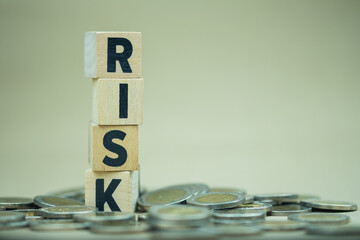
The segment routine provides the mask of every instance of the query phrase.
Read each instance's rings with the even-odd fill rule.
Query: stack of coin
[[[180,205],[173,205],[171,206],[155,206],[150,208],[148,212],[148,217],[146,221],[152,228],[157,229],[164,229],[169,230],[173,229],[192,228],[203,227],[209,224],[210,217],[210,213],[209,209],[190,206]]]
[[[0,230],[31,226],[31,230],[41,231],[89,229],[92,233],[123,234],[132,234],[149,233],[156,238],[169,238],[182,239],[185,235],[189,237],[209,239],[213,237],[254,235],[266,231],[285,231],[306,230],[308,234],[325,235],[360,235],[360,227],[355,225],[343,226],[351,221],[348,215],[339,212],[357,211],[357,205],[350,202],[345,202],[322,200],[313,195],[273,194],[244,195],[245,191],[238,189],[215,189],[203,184],[196,183],[192,184],[183,184],[165,187],[157,190],[144,193],[138,200],[138,208],[142,211],[137,213],[115,212],[97,212],[97,208],[85,206],[75,196],[83,190],[72,189],[51,195],[37,196],[33,199],[29,198],[0,198]],[[288,216],[288,221],[282,221],[282,217],[275,216]],[[69,206],[62,206],[65,204],[72,204]],[[231,190],[234,192],[228,192],[224,190]],[[220,192],[210,192],[216,190]]]

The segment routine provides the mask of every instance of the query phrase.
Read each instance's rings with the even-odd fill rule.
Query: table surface
[[[0,239],[69,239],[136,239],[160,239],[152,233],[130,234],[94,234],[87,230],[65,231],[33,231],[27,228],[21,228],[23,229],[5,230],[0,232]],[[325,236],[307,235],[305,231],[301,231],[275,232],[266,232],[261,235],[245,237],[252,239],[305,239],[303,240],[312,239],[360,239],[360,236]],[[351,220],[349,224],[353,225],[354,224],[360,225],[360,210],[353,212],[347,212],[341,213],[349,216]],[[272,217],[267,217],[266,221],[277,221],[286,220],[288,217],[276,216],[270,216]],[[181,239],[181,234],[177,239]],[[220,237],[215,238],[220,240]]]

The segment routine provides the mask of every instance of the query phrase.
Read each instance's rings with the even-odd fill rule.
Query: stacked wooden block
[[[113,211],[134,212],[139,192],[138,135],[138,125],[142,124],[143,86],[143,80],[141,76],[141,33],[133,32],[86,32],[85,37],[85,76],[93,78],[93,118],[90,124],[90,149],[89,154],[91,169],[86,171],[85,194],[85,205],[95,206],[101,211]]]

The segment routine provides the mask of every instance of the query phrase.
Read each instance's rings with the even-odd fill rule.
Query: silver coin
[[[16,197],[1,197],[0,200],[0,205],[1,207],[5,207],[7,209],[16,209],[33,208],[34,206],[33,201],[34,200],[30,198]]]
[[[184,202],[193,195],[193,193],[189,188],[185,187],[177,187],[176,186],[172,187],[162,188],[155,191],[148,192],[141,196],[138,200],[138,204],[142,209],[147,210],[151,207],[153,206],[162,205],[170,205],[182,203]]]
[[[219,226],[210,227],[203,229],[205,231],[215,235],[224,236],[246,236],[259,235],[263,233],[263,231],[259,228],[249,227],[239,226],[233,227],[235,226],[231,226],[217,225]]]
[[[269,204],[273,206],[277,206],[282,205],[282,200],[267,199],[265,200],[259,200],[258,202]]]
[[[289,193],[273,193],[269,194],[261,194],[255,195],[255,201],[272,200],[277,200],[290,199],[294,199],[298,197],[298,195],[297,194]]]
[[[211,187],[209,190],[209,192],[234,192],[239,193],[245,195],[246,193],[246,191],[242,189],[237,188],[221,187]]]
[[[242,220],[224,219],[220,219],[214,218],[210,221],[215,224],[228,225],[234,225],[251,226],[261,222],[265,221],[264,219],[250,220]]]
[[[253,224],[264,221],[265,220],[266,212],[261,211],[263,212],[243,213],[219,213],[213,212],[213,222],[219,224]]]
[[[301,204],[299,203],[303,200],[319,200],[320,198],[319,196],[307,194],[299,194],[297,198],[291,199],[284,199],[280,200],[281,202],[281,204]]]
[[[192,196],[195,196],[209,192],[209,186],[205,184],[199,183],[192,183],[193,184],[176,185],[179,187],[184,187],[189,188],[192,192],[193,193]]]
[[[94,224],[90,227],[90,231],[93,233],[106,234],[129,234],[142,233],[146,232],[151,228],[145,223],[137,223],[135,224],[128,225],[110,224]]]
[[[303,200],[299,203],[302,205],[316,209],[328,210],[345,211],[356,211],[357,209],[357,205],[353,203],[347,202],[338,201],[318,200]]]
[[[42,216],[46,218],[71,218],[75,215],[95,212],[97,210],[95,207],[87,206],[77,206],[71,205],[69,206],[57,206],[53,207],[43,208],[39,211],[41,215]]]
[[[90,213],[81,214],[77,215],[74,215],[73,219],[76,221],[83,222],[89,222],[94,223],[101,222],[120,221],[135,221],[135,214],[133,213],[119,212],[92,212]]]
[[[155,206],[149,209],[148,214],[148,218],[154,218],[163,220],[168,221],[188,221],[197,220],[208,219],[211,215],[210,211],[205,208],[201,208],[192,206],[180,205],[173,205],[171,206]]]
[[[266,222],[259,223],[257,226],[266,231],[287,231],[304,230],[307,225],[306,223],[302,222],[284,221],[264,221]]]
[[[264,203],[258,202],[255,202],[251,203],[245,203],[234,208],[224,209],[216,210],[217,212],[232,213],[244,213],[263,212],[267,212],[271,211],[272,205]]]
[[[25,214],[23,213],[11,211],[1,211],[0,214],[0,223],[4,223],[20,221],[24,221],[25,219]]]
[[[311,212],[311,208],[295,204],[288,204],[290,205],[285,205],[273,206],[271,210],[271,215],[274,216],[288,216],[292,214],[305,213]]]
[[[57,220],[51,219],[53,220],[47,220],[31,221],[30,224],[30,228],[31,230],[40,231],[49,231],[68,230],[77,230],[89,228],[90,224],[85,222],[74,222],[71,220],[65,220],[65,222],[62,218],[61,220]]]
[[[308,226],[306,230],[307,234],[312,235],[320,235],[339,236],[360,236],[360,225],[347,225],[337,226],[319,225],[311,225],[313,226]]]
[[[212,217],[217,218],[215,219],[232,220],[264,220],[267,213],[263,212],[243,213],[230,213],[216,212],[212,212]]]
[[[45,207],[64,206],[75,205],[80,206],[85,205],[80,201],[63,197],[55,196],[47,196],[43,195],[45,196],[36,196],[34,199],[34,203],[38,206],[43,208]]]
[[[164,229],[190,227],[200,227],[205,225],[209,223],[210,215],[209,209],[190,206],[182,205],[173,205],[171,206],[155,206],[149,209],[148,213],[148,217],[146,221],[151,227],[159,229]]]
[[[219,209],[230,208],[235,207],[244,203],[245,202],[245,198],[243,194],[236,193],[230,192],[211,192],[213,193],[208,193],[199,195],[191,198],[186,201],[190,205],[205,207],[209,208],[210,209]]]
[[[349,216],[341,214],[327,213],[304,213],[300,214],[296,214],[290,215],[288,217],[289,220],[296,221],[311,223],[316,224],[345,224],[349,222],[350,220]]]
[[[10,222],[1,222],[0,225],[0,230],[8,230],[12,229],[19,228],[27,227],[29,223],[27,221],[23,220],[22,221]]]

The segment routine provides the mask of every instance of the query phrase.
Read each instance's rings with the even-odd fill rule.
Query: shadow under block
[[[143,89],[144,83],[143,79],[93,79],[93,121],[99,125],[142,125],[143,98]]]
[[[138,126],[134,125],[122,126],[100,126],[90,122],[90,162],[91,168],[95,171],[132,171],[138,169]]]
[[[97,207],[99,211],[110,211],[133,212],[135,211],[136,202],[139,195],[139,176],[138,171],[107,172],[95,172],[88,168],[85,175],[85,205],[89,206],[93,206]]]
[[[141,53],[142,49],[141,44],[141,32],[85,32],[85,47],[84,51],[85,55],[85,76],[93,78],[141,78]]]

